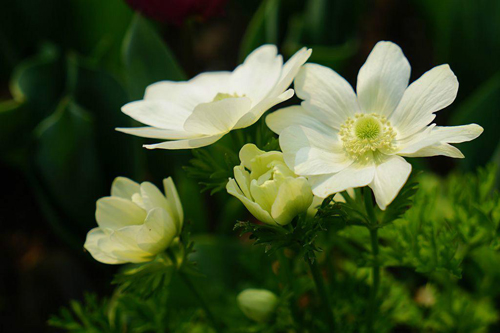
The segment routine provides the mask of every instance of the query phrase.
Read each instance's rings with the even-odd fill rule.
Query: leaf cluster
[[[83,302],[71,301],[69,307],[61,309],[59,315],[55,315],[50,318],[48,322],[49,325],[58,328],[77,333],[84,332],[121,332],[122,330],[116,327],[108,315],[108,309],[109,301],[106,299],[99,300],[95,294],[86,294]]]
[[[233,229],[239,229],[241,234],[250,233],[250,239],[255,240],[254,245],[261,244],[265,245],[265,252],[271,255],[281,248],[293,248],[297,249],[303,254],[305,259],[311,261],[315,261],[315,252],[320,252],[323,250],[316,245],[315,241],[319,233],[327,230],[329,220],[318,219],[305,214],[301,214],[294,219],[290,224],[285,227],[279,226],[274,226],[263,224],[257,224],[249,222],[238,221]]]
[[[391,227],[384,230],[381,237],[386,240],[386,245],[382,250],[388,256],[389,264],[396,264],[406,266],[415,267],[417,271],[426,273],[438,270],[445,270],[457,277],[461,277],[461,263],[473,251],[484,246],[496,249],[498,242],[500,219],[500,198],[494,187],[496,168],[490,165],[487,169],[480,169],[477,174],[453,175],[444,181],[430,176],[422,177],[422,188],[415,200],[416,205]]]

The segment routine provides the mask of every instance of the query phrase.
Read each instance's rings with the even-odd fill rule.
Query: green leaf
[[[68,33],[72,38],[69,42],[71,47],[86,55],[89,55],[91,60],[95,63],[99,63],[114,73],[118,73],[121,68],[120,64],[121,52],[121,44],[134,13],[124,0],[73,0],[69,2],[69,9],[67,12],[68,19],[71,23],[70,28],[72,32]],[[89,54],[89,50],[92,50],[92,54]]]
[[[91,115],[69,98],[65,98],[61,102],[56,111],[50,116],[40,123],[35,132],[35,146],[33,158],[36,172],[47,191],[59,208],[67,214],[71,220],[78,221],[85,231],[94,225],[94,218],[95,200],[104,193],[106,185],[103,181],[103,177],[97,157],[96,145],[94,135],[94,125]]]
[[[297,15],[290,19],[289,27],[287,35],[283,44],[283,51],[286,56],[290,57],[301,48],[305,45],[307,45],[313,49],[309,62],[317,63],[337,70],[344,68],[357,53],[359,50],[359,41],[355,38],[351,38],[344,42],[332,45],[324,44],[313,44],[307,43],[306,33],[305,30],[306,24],[303,16]]]
[[[99,300],[95,294],[85,294],[84,301],[80,302],[74,300],[70,302],[69,308],[64,308],[60,310],[59,315],[53,315],[48,321],[48,325],[71,332],[93,332],[91,333],[104,332],[109,333],[116,332],[116,333],[125,331],[128,329],[124,323],[122,327],[117,327],[117,324],[109,319],[108,314],[109,301],[107,299]]]
[[[328,22],[331,18],[331,13],[329,10],[330,1],[326,0],[310,0],[307,1],[305,17],[306,24],[305,25],[310,41],[315,44],[319,44],[325,41],[326,37]]]
[[[433,301],[435,302],[431,308],[427,317],[422,323],[423,331],[440,332],[489,332],[488,328],[498,321],[499,314],[492,300],[485,298],[480,298],[476,295],[467,293],[459,288],[452,288],[447,280],[447,286],[440,293],[431,286],[426,286],[431,289]]]
[[[274,44],[278,44],[279,30],[279,16],[280,0],[264,0],[251,20],[248,26],[240,46],[239,58],[241,63],[255,48],[267,43]]]
[[[163,80],[171,80],[178,81],[185,80],[186,76],[171,51],[158,34],[151,26],[146,19],[137,14],[132,21],[123,43],[122,52],[122,57],[126,72],[126,78],[128,82],[129,92],[132,99],[140,99],[144,94],[145,88],[151,84]]]
[[[58,50],[54,47],[50,45],[46,45],[38,55],[19,64],[14,71],[11,82],[11,92],[15,100],[20,103],[25,103],[29,109],[34,122],[37,122],[49,115],[55,108],[64,92],[65,86],[65,70]]]
[[[176,268],[168,257],[164,255],[158,255],[153,261],[141,264],[131,264],[127,266],[119,273],[113,279],[112,283],[120,285],[123,292],[128,292],[133,293],[141,298],[147,299],[151,297],[161,289],[165,289],[168,285]]]
[[[96,139],[99,144],[97,148],[99,160],[102,164],[104,171],[113,178],[118,175],[143,180],[145,172],[145,150],[141,146],[142,140],[136,137],[118,132],[114,128],[121,127],[129,127],[134,124],[131,119],[120,111],[121,107],[128,102],[128,95],[124,88],[112,74],[77,58],[69,59],[76,73],[73,94],[75,102],[89,112],[95,120]],[[108,183],[113,179],[109,178]]]
[[[366,6],[365,1],[353,0],[338,0],[334,1],[322,0],[308,0],[306,4],[306,9],[304,15],[304,38],[302,42],[307,44],[327,46],[336,45],[341,45],[356,35],[357,25],[362,9]]]
[[[380,231],[380,235],[385,245],[380,249],[386,265],[401,265],[413,267],[419,272],[427,273],[446,270],[457,277],[461,276],[461,263],[475,249],[482,247],[494,247],[498,238],[497,231],[500,224],[500,197],[494,190],[496,168],[490,167],[486,169],[481,169],[475,174],[455,174],[444,180],[429,176],[419,178],[420,189],[415,198],[413,207],[405,213],[403,217]]]
[[[406,182],[404,186],[400,191],[397,196],[393,201],[387,208],[383,215],[382,221],[379,223],[383,226],[389,224],[403,216],[404,213],[412,206],[413,202],[413,198],[418,190],[418,183],[414,181],[414,176],[410,180]]]

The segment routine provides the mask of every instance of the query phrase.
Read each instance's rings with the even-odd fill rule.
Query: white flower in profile
[[[143,100],[129,103],[122,107],[122,111],[134,119],[149,126],[134,128],[117,128],[118,131],[142,137],[169,140],[174,140],[143,146],[149,149],[191,149],[209,145],[217,141],[232,130],[248,127],[253,124],[270,108],[292,97],[294,92],[288,88],[301,67],[308,59],[312,51],[305,48],[301,49],[284,64],[282,56],[277,54],[277,48],[273,45],[264,45],[253,51],[242,64],[232,72],[224,71],[203,73],[186,82],[162,81],[148,86]]]
[[[266,120],[269,127],[278,134],[286,163],[298,175],[306,176],[310,182],[315,195],[323,197],[354,187],[368,186],[373,190],[378,206],[383,210],[392,202],[409,177],[411,166],[403,157],[421,157],[441,155],[457,158],[464,158],[460,150],[449,144],[473,140],[481,134],[484,129],[476,124],[461,126],[443,127],[430,124],[435,117],[434,113],[450,105],[457,95],[458,81],[448,65],[437,66],[424,74],[409,86],[410,66],[399,46],[390,42],[378,42],[359,72],[357,82],[357,96],[348,82],[331,69],[315,64],[305,64],[295,79],[295,87],[298,97],[304,100],[301,105],[282,109],[269,115]]]
[[[111,196],[102,198],[97,201],[96,216],[98,227],[89,231],[84,247],[98,261],[108,264],[139,263],[153,260],[157,254],[165,250],[180,233],[182,228],[184,216],[182,206],[175,185],[170,177],[163,181],[167,197],[152,183],[146,182],[139,184],[127,178],[117,176],[112,185]]]

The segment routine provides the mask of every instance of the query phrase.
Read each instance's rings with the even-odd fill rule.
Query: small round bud
[[[260,322],[265,322],[269,320],[275,311],[278,304],[278,297],[273,293],[267,290],[263,289],[246,289],[240,293],[237,297],[238,305],[244,314],[249,318],[255,321]]]

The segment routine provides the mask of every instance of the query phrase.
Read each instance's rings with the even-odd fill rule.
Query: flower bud
[[[177,191],[171,177],[163,181],[167,197],[152,183],[146,182],[139,184],[127,178],[117,177],[112,184],[111,196],[102,198],[97,201],[96,216],[98,227],[89,231],[84,247],[98,261],[108,264],[138,263],[150,261],[159,253],[165,250],[180,233],[183,223],[183,211]]]
[[[282,153],[277,151],[266,152],[259,150],[254,144],[247,144],[241,148],[239,155],[242,164],[234,168],[234,179],[230,178],[226,186],[228,193],[238,198],[255,217],[262,222],[272,225],[286,225],[291,222],[293,218],[299,214],[307,211],[313,200],[311,188],[307,180],[303,177],[299,177],[290,170],[284,161]]]
[[[238,306],[245,315],[249,318],[255,321],[260,322],[265,322],[269,320],[274,313],[278,304],[278,297],[273,293],[267,290],[261,289],[246,289],[241,292],[237,297]]]

